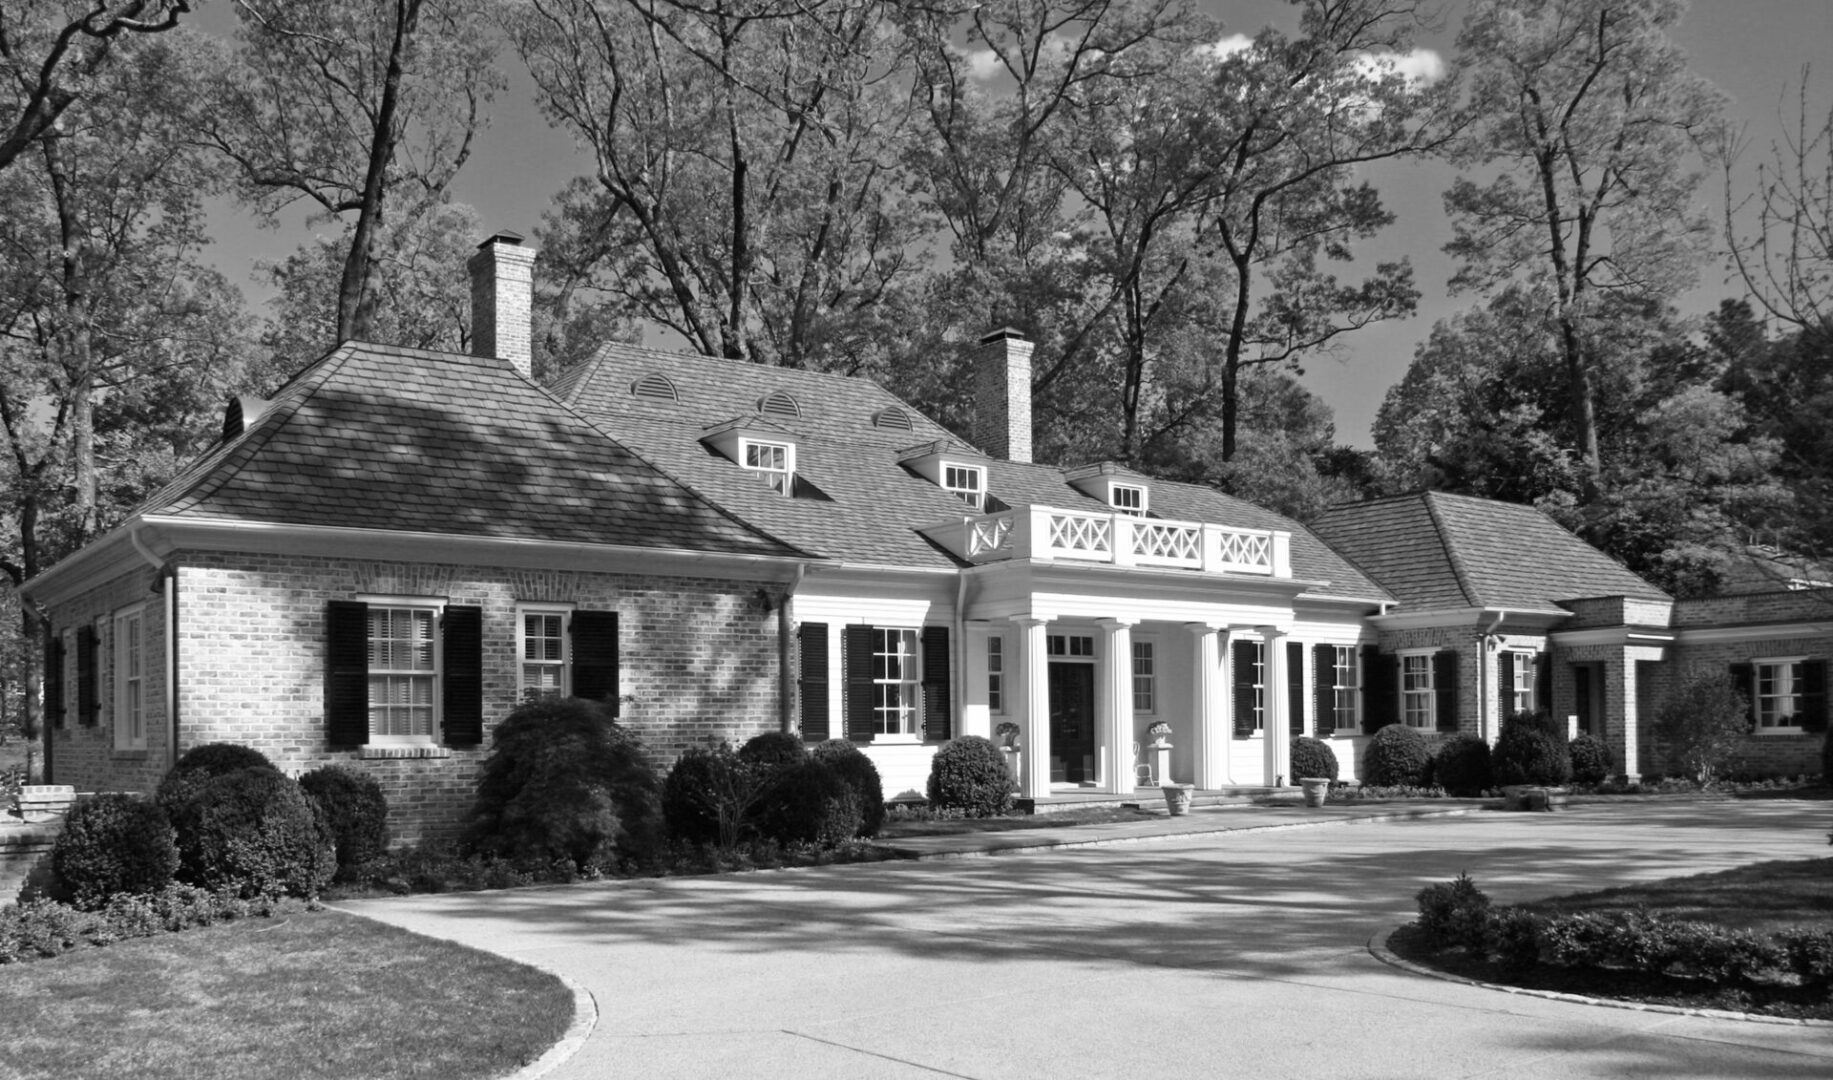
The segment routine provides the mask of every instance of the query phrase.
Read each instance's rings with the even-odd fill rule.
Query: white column
[[[1103,619],[1097,622],[1104,632],[1104,649],[1097,668],[1097,688],[1096,719],[1099,744],[1097,751],[1103,790],[1130,795],[1135,786],[1133,745],[1134,729],[1131,628],[1135,620]]]
[[[1264,781],[1268,786],[1280,781],[1289,785],[1294,782],[1290,774],[1290,749],[1291,727],[1286,679],[1285,633],[1275,626],[1258,627],[1263,643],[1263,658],[1264,700],[1263,723]]]
[[[1050,795],[1048,662],[1046,636],[1046,620],[1020,617],[1012,620],[1019,629],[1017,654],[1018,666],[1014,712],[1021,729],[1020,742],[1022,760],[1019,796],[1025,798],[1044,798]]]
[[[1188,733],[1174,730],[1172,739],[1187,738],[1192,748],[1193,774],[1191,780],[1199,789],[1221,787],[1227,780],[1229,768],[1230,721],[1223,703],[1221,661],[1225,645],[1226,631],[1219,635],[1216,628],[1207,624],[1195,623],[1185,625],[1195,638],[1192,691],[1193,715]]]

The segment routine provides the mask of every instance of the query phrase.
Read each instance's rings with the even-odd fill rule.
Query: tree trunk
[[[397,124],[404,55],[412,44],[422,0],[397,0],[395,7],[395,26],[380,104],[374,122],[364,187],[357,222],[339,285],[337,338],[338,342],[369,337],[375,309],[370,286],[381,232],[387,176],[400,134]]]

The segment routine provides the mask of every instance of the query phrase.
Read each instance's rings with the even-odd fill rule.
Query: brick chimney
[[[472,293],[471,355],[507,360],[525,377],[532,377],[532,272],[536,250],[522,245],[522,235],[501,230],[482,242],[467,262]]]
[[[1028,463],[1032,461],[1031,357],[1035,346],[1014,329],[1004,328],[990,333],[981,339],[972,357],[975,398],[973,441],[987,453],[997,458]]]

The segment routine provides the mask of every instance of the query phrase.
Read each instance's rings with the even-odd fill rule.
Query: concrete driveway
[[[1830,804],[1781,801],[1647,804],[1530,815],[1491,812],[1423,821],[1213,834],[1164,841],[974,858],[360,902],[340,908],[540,965],[582,983],[598,1004],[599,1022],[578,1052],[548,1075],[557,1078],[793,1078],[1440,1077],[1833,1077],[1833,1029],[1670,1015],[1533,998],[1421,977],[1383,965],[1366,951],[1370,938],[1412,917],[1416,889],[1465,871],[1500,902],[1778,859],[1824,856]]]

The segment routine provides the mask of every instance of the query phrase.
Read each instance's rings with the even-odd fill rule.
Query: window
[[[1119,512],[1133,516],[1144,516],[1146,512],[1146,489],[1136,485],[1114,484],[1110,486],[1110,503]]]
[[[1754,705],[1758,730],[1799,729],[1805,686],[1802,658],[1755,662],[1756,689]]]
[[[984,471],[979,467],[944,464],[943,469],[943,487],[977,510],[984,508]]]
[[[520,608],[518,612],[519,634],[519,673],[518,700],[525,701],[568,696],[568,649],[570,610],[559,609]]]
[[[1047,655],[1053,657],[1092,658],[1095,656],[1093,636],[1053,634],[1047,636]]]
[[[1353,733],[1360,730],[1361,675],[1357,649],[1352,646],[1333,646],[1333,663],[1330,675],[1333,688],[1332,694],[1335,730]]]
[[[60,713],[55,719],[60,724],[74,722],[88,722],[88,718],[80,715],[81,695],[82,688],[81,653],[77,630],[67,629],[63,636],[63,653],[62,658],[64,666]]]
[[[1132,672],[1133,706],[1135,712],[1150,714],[1156,712],[1154,643],[1150,641],[1136,641],[1132,643]]]
[[[1433,657],[1429,654],[1401,655],[1401,689],[1403,722],[1409,727],[1431,729],[1435,727],[1434,710]]]
[[[794,462],[793,447],[787,444],[768,443],[746,440],[742,443],[744,467],[761,475],[769,486],[781,494],[787,495],[791,494]]]
[[[1003,690],[1004,684],[1004,663],[1003,638],[991,635],[987,640],[987,691],[989,712],[1002,715],[1005,711]]]
[[[1537,653],[1527,652],[1511,652],[1510,685],[1503,687],[1509,712],[1531,712],[1537,708],[1535,697]]]
[[[431,740],[435,732],[437,669],[435,642],[436,609],[429,607],[402,607],[373,604],[368,607],[368,705],[371,742]]]
[[[1239,643],[1248,662],[1245,671],[1239,673],[1244,685],[1251,694],[1251,731],[1256,732],[1265,732],[1266,683],[1265,676],[1265,642],[1256,641]]]
[[[921,697],[921,669],[918,652],[918,632],[913,629],[875,628],[873,666],[875,731],[878,735],[918,734],[919,704]]]
[[[143,608],[136,607],[117,613],[114,619],[112,651],[113,660],[115,748],[121,750],[143,750],[147,744],[145,705],[145,642]]]

